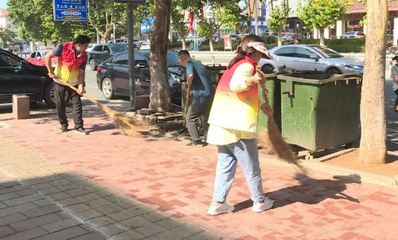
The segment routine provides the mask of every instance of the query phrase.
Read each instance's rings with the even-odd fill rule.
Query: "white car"
[[[149,49],[150,49],[150,43],[144,42],[142,44],[141,42],[140,50]]]
[[[86,52],[91,52],[96,45],[97,44],[89,44],[87,50],[86,48]]]
[[[300,71],[314,71],[315,69],[322,72],[326,72],[332,74],[338,74],[354,72],[362,74],[364,67],[362,62],[352,60],[345,58],[334,50],[323,46],[315,45],[284,45],[270,49],[269,52],[272,55],[273,59],[268,59],[262,58],[259,63],[264,73],[271,73],[276,69],[280,69],[284,65],[286,71],[291,71],[295,70]]]
[[[361,38],[365,37],[365,34],[362,32],[356,31],[352,31],[350,32],[346,32],[343,36],[342,34],[342,39],[346,39]]]

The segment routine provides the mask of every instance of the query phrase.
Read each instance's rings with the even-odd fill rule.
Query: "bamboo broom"
[[[126,135],[134,137],[138,137],[141,136],[140,130],[143,130],[144,126],[145,127],[149,125],[144,121],[132,118],[126,115],[116,111],[100,103],[96,100],[87,94],[83,92],[83,96],[93,103],[98,107],[104,111],[114,122],[115,126],[120,130]],[[58,77],[54,78],[59,82],[67,86],[73,90],[77,92],[77,90],[75,87],[64,81]]]
[[[267,114],[268,118],[268,133],[270,141],[278,157],[287,162],[295,165],[302,169],[302,167],[293,156],[292,152],[290,148],[283,139],[283,138],[273,116],[273,115],[268,116]],[[269,102],[268,91],[266,88],[265,83],[260,83],[260,84],[265,105],[265,109],[261,108],[261,110],[265,113],[266,110],[272,110],[272,109]],[[264,76],[264,74],[261,70],[259,66],[258,67],[257,65],[256,70],[259,75],[260,76]]]
[[[187,123],[187,115],[189,104],[189,98],[186,98],[186,100],[184,108],[184,116],[182,130],[178,133],[182,134],[181,133],[185,132]],[[187,86],[187,94],[189,94],[191,90],[191,88],[187,83],[188,88]]]

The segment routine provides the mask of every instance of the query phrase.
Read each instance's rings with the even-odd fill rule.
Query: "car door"
[[[12,102],[12,95],[17,94],[25,94],[29,96],[31,101],[37,101],[41,100],[42,94],[44,87],[44,83],[46,79],[45,75],[26,62],[23,64],[24,60],[20,59],[13,55],[0,51],[0,102],[7,103]]]
[[[307,71],[312,71],[316,70],[321,71],[323,70],[322,64],[320,60],[321,58],[317,53],[305,47],[296,47],[295,52],[295,56],[297,60],[295,64],[297,66],[296,70]]]
[[[113,84],[114,90],[117,95],[128,96],[129,96],[129,85],[128,78],[129,80],[128,69],[128,55],[127,53],[123,53],[118,55],[114,56],[113,62],[112,62],[109,67],[111,69],[107,71],[109,71],[109,75]]]
[[[95,60],[94,61],[96,66],[99,65],[100,61],[100,56],[102,53],[103,45],[96,45],[93,50],[90,54],[90,58]]]
[[[119,94],[123,96],[129,96],[130,92],[130,86],[128,69],[128,53],[123,53],[119,55],[117,55],[114,59],[112,73],[114,86],[115,90]],[[138,53],[134,53],[135,65],[135,90],[137,95],[149,94],[149,84],[150,86],[149,78],[144,75],[149,73],[147,59],[142,55]]]
[[[297,68],[298,67],[296,63],[297,59],[295,56],[296,47],[292,46],[284,46],[286,47],[282,47],[274,52],[275,57],[274,62],[277,68],[281,68],[284,64],[286,66],[286,70],[289,71],[290,71]]]
[[[103,62],[104,61],[110,57],[111,55],[111,51],[109,47],[110,46],[104,45],[102,53],[100,58],[100,62],[99,63]]]

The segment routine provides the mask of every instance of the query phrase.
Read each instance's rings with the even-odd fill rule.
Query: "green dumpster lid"
[[[304,72],[295,72],[297,73],[293,73],[277,75],[277,78],[280,80],[292,81],[304,83],[315,84],[325,84],[330,82],[339,81],[344,81],[352,79],[362,79],[362,74],[356,73],[351,73],[335,75],[331,75],[327,73],[323,72],[315,73],[317,72],[310,72],[312,73]]]

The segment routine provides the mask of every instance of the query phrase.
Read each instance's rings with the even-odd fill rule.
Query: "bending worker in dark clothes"
[[[187,113],[186,120],[187,127],[192,140],[193,141],[186,146],[195,146],[200,147],[204,146],[206,140],[208,128],[208,118],[212,102],[214,93],[212,82],[205,66],[199,61],[192,59],[188,51],[184,50],[179,52],[178,57],[180,64],[186,68],[186,72],[188,89],[192,89],[187,93],[186,97],[187,101],[187,105],[190,97],[194,97],[194,101],[190,105]],[[197,121],[200,118],[202,118],[203,131],[204,135],[204,142],[200,138],[198,130]]]

